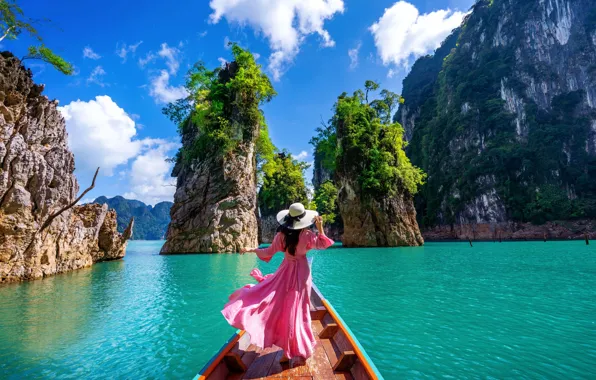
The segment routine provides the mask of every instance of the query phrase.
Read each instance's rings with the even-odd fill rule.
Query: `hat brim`
[[[315,221],[315,217],[319,215],[317,211],[311,210],[305,210],[305,216],[300,219],[299,221],[295,221],[293,225],[287,227],[296,230],[305,228],[311,226]],[[284,224],[284,219],[289,212],[289,210],[282,210],[277,214],[276,218],[279,224]]]

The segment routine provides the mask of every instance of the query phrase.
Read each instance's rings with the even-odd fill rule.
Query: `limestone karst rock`
[[[123,235],[116,232],[116,213],[108,211],[108,206],[89,204],[70,208],[56,217],[48,227],[42,230],[43,224],[59,210],[75,201],[79,186],[74,174],[74,156],[68,148],[65,122],[57,108],[57,103],[42,95],[43,87],[33,83],[31,71],[23,67],[18,59],[8,52],[1,52],[0,57],[0,282],[20,281],[39,278],[89,266],[95,262],[122,258],[125,253],[126,242],[132,232],[132,221]]]
[[[429,180],[417,197],[416,207],[422,227],[432,237],[493,239],[498,235],[515,237],[522,233],[541,240],[548,221],[596,218],[596,8],[593,0],[522,1],[504,0],[479,0],[473,6],[462,27],[455,31],[432,56],[419,58],[404,81],[402,94],[406,100],[395,117],[404,126],[410,143],[408,153],[413,163],[427,172]],[[542,229],[533,228],[530,223],[546,226]],[[576,236],[571,228],[565,235]]]
[[[256,169],[256,141],[261,126],[256,124],[251,126],[242,125],[243,130],[250,130],[250,138],[241,140],[232,154],[220,155],[214,154],[201,159],[196,158],[189,162],[178,162],[173,171],[173,175],[177,177],[177,187],[171,212],[171,220],[166,236],[167,241],[161,249],[161,254],[178,253],[213,253],[238,252],[241,248],[258,246]],[[183,147],[191,148],[200,132],[196,126],[189,124],[182,136]],[[237,66],[233,62],[219,73],[219,80],[224,83],[236,74]],[[235,118],[239,112],[232,112]]]

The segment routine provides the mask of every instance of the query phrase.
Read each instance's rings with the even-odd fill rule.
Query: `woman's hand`
[[[252,249],[242,248],[239,253],[242,254],[244,254],[248,252],[252,252],[253,251]]]
[[[315,219],[315,225],[320,234],[324,234],[323,224],[323,220],[321,216],[316,216]]]

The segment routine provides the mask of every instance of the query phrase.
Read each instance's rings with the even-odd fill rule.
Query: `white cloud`
[[[326,20],[330,19],[337,13],[344,13],[344,0],[279,0],[275,1],[267,0],[210,0],[210,6],[214,12],[209,16],[212,23],[217,23],[224,17],[230,24],[249,25],[268,39],[272,53],[269,59],[269,69],[272,73],[274,79],[278,81],[299,52],[299,47],[306,37],[311,34],[318,34],[322,40],[321,45],[325,47],[334,46],[334,42],[329,34],[323,27]]]
[[[108,96],[96,96],[95,100],[85,102],[80,100],[74,101],[65,106],[58,108],[65,120],[68,133],[69,146],[75,155],[77,169],[92,170],[99,166],[104,174],[112,175],[114,168],[127,162],[141,151],[143,147],[148,145],[147,141],[135,139],[136,132],[135,123],[131,117]]]
[[[218,61],[219,61],[221,67],[224,67],[227,62],[227,60],[226,59],[222,57],[218,57]]]
[[[388,73],[387,74],[387,78],[393,78],[397,72],[397,71],[393,69],[389,69]]]
[[[178,70],[180,65],[179,60],[180,50],[174,47],[169,47],[166,43],[162,43],[160,51],[159,50],[158,55],[166,60],[166,65],[170,74],[176,74]],[[179,46],[183,46],[181,42]]]
[[[301,151],[301,152],[293,157],[297,160],[305,160],[309,155],[310,154],[306,151]]]
[[[121,59],[122,57],[122,63],[126,63],[128,53],[132,53],[134,55],[139,45],[143,43],[143,41],[140,41],[135,44],[126,46],[128,44],[124,43],[120,46],[118,43],[116,53]]]
[[[139,58],[138,63],[141,68],[143,68],[148,64],[156,59],[157,59],[157,55],[151,52],[150,52],[146,54],[144,58],[143,57]]]
[[[96,60],[100,59],[101,57],[99,54],[95,53],[91,47],[88,46],[83,49],[83,57],[91,59]]]
[[[454,29],[460,26],[466,13],[449,9],[436,11],[421,15],[415,6],[405,1],[399,1],[389,8],[386,8],[381,18],[369,28],[374,38],[378,53],[384,65],[392,65],[407,67],[411,57],[416,58],[433,52],[450,33]]]
[[[163,200],[172,201],[176,188],[176,181],[170,175],[173,164],[166,161],[169,152],[179,147],[179,144],[163,140],[153,140],[156,142],[151,149],[136,157],[132,165],[129,177],[130,179],[130,191],[124,194],[125,198],[141,200],[145,203],[153,205]]]
[[[161,70],[160,75],[155,77],[151,79],[149,92],[151,96],[155,99],[156,103],[169,103],[174,101],[178,99],[186,97],[189,94],[184,86],[171,86],[169,83],[170,78],[170,74],[165,70]]]
[[[350,59],[350,70],[353,70],[358,67],[359,55],[359,51],[361,47],[361,43],[359,42],[355,48],[351,49],[348,50],[348,54]]]
[[[199,37],[201,38],[205,37],[208,33],[208,32],[206,29],[205,31],[198,33]]]
[[[94,83],[102,87],[106,86],[106,85],[103,81],[103,76],[107,74],[106,73],[102,66],[96,66],[93,70],[90,75],[87,79],[87,83]]]

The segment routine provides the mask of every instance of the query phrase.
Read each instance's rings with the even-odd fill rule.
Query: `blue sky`
[[[201,59],[209,67],[217,67],[222,59],[231,59],[225,41],[232,40],[258,54],[258,61],[271,77],[278,96],[264,108],[272,139],[277,148],[286,149],[308,162],[312,161],[312,149],[308,143],[322,119],[328,121],[335,98],[344,91],[351,92],[360,87],[366,79],[377,80],[385,88],[400,93],[402,80],[416,57],[433,51],[453,27],[457,26],[474,0],[413,0],[409,2],[385,0],[241,0],[175,1],[175,6],[152,0],[141,1],[107,0],[101,2],[28,0],[19,2],[27,16],[36,19],[47,18],[52,22],[38,27],[47,45],[76,66],[76,75],[68,77],[39,62],[28,61],[37,82],[45,84],[47,97],[58,99],[66,120],[70,146],[75,154],[79,182],[82,189],[89,184],[95,166],[103,166],[96,187],[88,197],[123,195],[150,203],[172,199],[175,181],[168,176],[172,165],[163,160],[174,155],[179,141],[175,126],[160,112],[165,102],[181,96],[185,73],[194,62]],[[31,40],[23,35],[16,41],[2,41],[2,48],[23,56]]]

